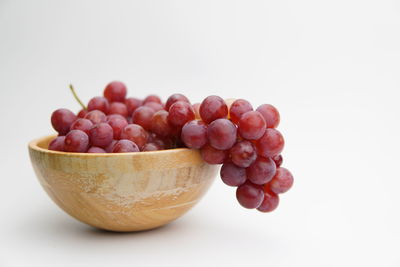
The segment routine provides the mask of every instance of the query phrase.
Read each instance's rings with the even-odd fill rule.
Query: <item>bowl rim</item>
[[[197,149],[181,148],[167,149],[155,151],[142,151],[138,152],[116,153],[94,153],[68,152],[56,151],[43,148],[38,145],[38,143],[47,139],[58,137],[55,134],[51,135],[44,136],[31,140],[28,144],[28,148],[32,150],[48,154],[52,154],[68,156],[73,156],[96,157],[114,157],[118,156],[141,155],[153,155],[158,154],[158,155],[175,153],[184,152],[194,152],[198,151]]]

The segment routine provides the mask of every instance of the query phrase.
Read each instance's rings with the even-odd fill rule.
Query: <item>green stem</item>
[[[75,90],[72,84],[70,84],[69,87],[73,95],[76,100],[84,110],[87,110],[87,108],[79,98],[77,95]]]

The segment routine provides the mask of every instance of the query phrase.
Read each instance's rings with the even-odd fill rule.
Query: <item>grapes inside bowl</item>
[[[219,174],[226,185],[236,188],[236,198],[242,207],[269,213],[276,209],[280,199],[279,195],[288,191],[293,186],[293,177],[289,170],[282,167],[283,158],[281,154],[285,143],[282,133],[276,129],[280,122],[280,115],[277,109],[269,104],[264,104],[255,109],[246,99],[224,99],[215,95],[208,96],[201,103],[193,104],[183,94],[172,94],[165,103],[156,95],[149,95],[143,99],[127,97],[127,88],[122,82],[114,81],[105,86],[102,96],[92,97],[86,107],[70,85],[71,91],[83,109],[76,114],[65,107],[58,109],[51,114],[51,124],[58,135],[32,141],[29,146],[31,159],[36,173],[43,187],[55,202],[68,213],[81,221],[99,228],[117,231],[130,231],[150,229],[167,223],[182,215],[196,203],[208,188],[219,169],[218,165],[223,164]]]

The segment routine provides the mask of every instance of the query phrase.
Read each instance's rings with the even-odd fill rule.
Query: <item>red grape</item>
[[[50,150],[57,151],[64,151],[64,144],[65,136],[59,136],[55,138],[50,142],[48,149]]]
[[[266,191],[265,193],[264,191],[264,196],[263,200],[261,204],[257,209],[262,212],[270,212],[276,209],[279,203],[279,196],[276,194],[270,191]]]
[[[127,98],[125,101],[126,107],[127,105],[128,112],[128,116],[132,116],[133,112],[139,107],[142,105],[142,100],[135,98]]]
[[[92,126],[92,127],[89,131],[89,135],[91,143],[93,146],[97,146],[103,148],[107,147],[112,141],[113,139],[113,128],[107,123],[99,123]]]
[[[106,116],[102,111],[96,110],[94,110],[87,113],[84,118],[89,120],[94,124],[95,124],[107,121],[106,120]]]
[[[199,111],[200,107],[200,103],[196,103],[192,105],[192,107],[195,113],[195,119],[200,120],[201,120],[201,117],[199,112],[201,111]]]
[[[273,106],[269,104],[264,104],[260,106],[259,106],[256,110],[262,114],[266,122],[267,126],[267,128],[275,128],[279,125],[280,119],[280,115],[277,109]]]
[[[279,194],[287,192],[292,186],[294,180],[292,175],[288,169],[281,167],[276,170],[276,174],[275,175],[269,184],[269,187],[274,193]]]
[[[118,114],[107,115],[107,123],[112,127],[113,131],[113,138],[118,140],[119,138],[120,140],[120,135],[123,128],[128,125],[126,118]]]
[[[113,140],[105,149],[106,152],[108,153],[112,153],[112,151],[114,147],[118,140]]]
[[[88,135],[84,132],[80,130],[72,130],[65,136],[64,145],[64,151],[69,152],[80,152],[82,153],[87,151],[89,144],[89,139]]]
[[[135,152],[139,152],[139,149],[137,145],[133,142],[129,140],[124,139],[117,141],[117,142],[114,146],[112,152],[115,153],[122,153]]]
[[[151,120],[155,112],[154,111],[154,110],[149,107],[143,106],[141,106],[135,110],[132,116],[132,119],[133,123],[141,125],[144,129],[149,130],[151,129]]]
[[[122,131],[120,137],[122,139],[130,140],[131,141],[135,143],[141,150],[143,147],[146,143],[148,138],[148,134],[143,128],[143,127],[137,124],[128,124]]]
[[[260,138],[264,133],[266,128],[266,124],[264,119],[260,112],[254,111],[249,111],[245,113],[241,116],[241,117],[238,124],[238,130],[241,136],[246,139],[251,140],[256,140]]]
[[[246,169],[247,177],[250,181],[256,184],[264,184],[269,182],[274,176],[276,172],[276,166],[274,162],[271,158],[268,158],[258,157],[252,165],[251,165]]]
[[[203,160],[210,164],[221,164],[224,162],[228,155],[227,156],[227,151],[219,150],[218,150],[214,148],[208,144],[206,144],[206,145],[202,147],[200,151],[202,156]]]
[[[71,124],[77,119],[77,116],[71,111],[67,109],[61,108],[62,109],[58,109],[52,113],[51,118],[51,122],[53,127],[60,135],[64,135],[68,133],[70,129]]]
[[[154,102],[148,102],[145,104],[143,105],[151,108],[156,112],[162,110],[164,110],[164,108],[161,104]]]
[[[84,118],[85,116],[88,112],[86,109],[82,109],[78,112],[77,117],[80,118]]]
[[[95,110],[99,110],[106,114],[109,112],[109,104],[108,100],[104,97],[102,97],[98,96],[100,97],[95,97],[90,100],[88,104],[87,109],[89,111]]]
[[[254,184],[248,181],[238,187],[236,191],[236,196],[239,203],[244,207],[249,209],[258,208],[262,202],[264,197],[264,193],[262,187],[262,186]]]
[[[87,134],[88,134],[90,129],[93,125],[93,124],[90,120],[82,118],[79,118],[81,119],[77,119],[74,123],[71,124],[70,129],[71,130],[79,130],[83,131]]]
[[[148,95],[143,101],[143,105],[149,102],[155,102],[157,103],[162,104],[162,102],[159,96],[155,95]]]
[[[147,143],[143,148],[142,152],[143,151],[155,151],[160,150],[160,148],[157,144],[153,143]]]
[[[176,102],[181,101],[186,102],[190,104],[190,103],[189,99],[185,96],[181,94],[177,93],[178,94],[174,94],[169,97],[166,102],[165,107],[166,110],[169,111],[170,106]]]
[[[201,117],[204,122],[208,124],[217,119],[222,118],[226,118],[228,114],[228,108],[225,102],[222,98],[218,96],[212,95],[204,99],[200,106],[199,111]]]
[[[93,146],[89,148],[87,152],[88,153],[106,153],[106,151],[102,148]]]
[[[269,128],[267,128],[264,134],[260,139],[256,141],[256,147],[258,154],[264,157],[273,157],[280,154],[282,151],[284,147],[284,141],[283,137],[279,131],[275,129]]]
[[[124,117],[127,117],[128,115],[128,110],[125,104],[118,102],[114,102],[110,104],[109,113],[107,114],[118,114]]]
[[[112,81],[114,82],[109,83],[104,90],[104,97],[108,99],[109,102],[124,102],[127,93],[127,89],[125,85],[121,82],[117,81]]]
[[[279,154],[279,155],[272,157],[272,159],[275,163],[277,168],[278,168],[282,165],[283,159],[282,155]]]
[[[237,137],[237,131],[236,127],[232,122],[227,119],[218,119],[209,124],[207,131],[207,135],[210,145],[215,148],[221,150],[226,150],[231,148],[235,144]]]
[[[257,156],[256,150],[251,142],[244,140],[245,141],[240,141],[238,142],[231,148],[230,153],[232,162],[238,166],[244,168],[248,167],[256,160]]]
[[[168,119],[171,124],[177,126],[182,126],[187,122],[192,120],[195,119],[195,115],[194,111],[192,107],[189,103],[182,101],[178,101],[171,105],[170,109],[169,107],[169,112]]]
[[[244,168],[239,167],[232,163],[224,163],[221,168],[220,173],[221,178],[224,183],[230,186],[239,186],[243,184],[246,180],[247,179],[246,174],[246,169]]]
[[[207,127],[204,122],[198,120],[194,120],[185,124],[182,129],[181,136],[182,141],[183,141],[188,148],[199,149],[204,146],[207,142]]]
[[[238,123],[240,119],[243,114],[249,111],[252,111],[253,109],[252,105],[246,100],[242,99],[236,99],[232,104],[229,109],[230,119],[233,123],[238,124]]]
[[[168,120],[168,112],[164,110],[160,110],[153,115],[151,122],[151,131],[160,136],[169,136],[173,131],[172,127],[173,128],[170,124]],[[151,102],[149,103],[153,103],[155,102]]]

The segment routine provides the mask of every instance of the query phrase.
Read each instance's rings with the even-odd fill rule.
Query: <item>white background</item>
[[[400,196],[399,192],[400,136],[400,2],[385,0],[348,0],[326,1],[314,0],[250,1],[23,1],[0,0],[0,159],[1,169],[0,212],[0,266],[256,266],[400,266]],[[101,94],[106,83],[116,78],[128,84],[130,96],[142,97],[154,92],[165,98],[176,91],[186,94],[195,102],[211,94],[248,99],[256,106],[262,103],[272,103],[280,109],[282,118],[280,129],[285,136],[284,165],[295,174],[295,186],[282,197],[279,209],[271,215],[241,208],[235,198],[234,190],[217,179],[204,199],[184,217],[165,227],[152,231],[127,234],[116,234],[94,230],[72,219],[53,204],[38,183],[31,167],[27,151],[27,141],[53,132],[49,120],[52,111],[60,107],[79,109],[66,86],[72,81],[84,101]]]

